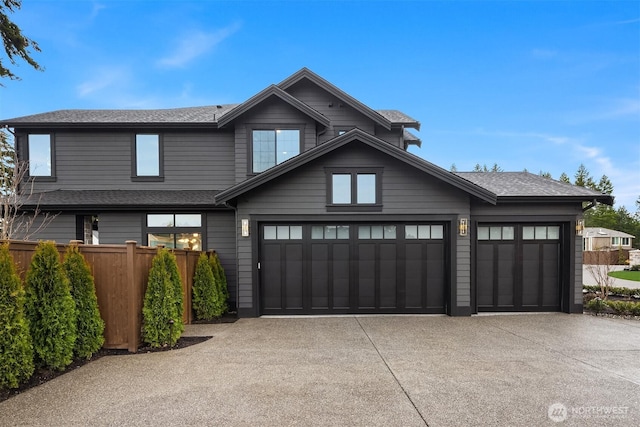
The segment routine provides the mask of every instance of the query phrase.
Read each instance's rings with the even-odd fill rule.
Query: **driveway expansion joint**
[[[430,427],[427,421],[420,411],[417,406],[401,383],[398,379],[386,360],[377,347],[374,342],[365,329],[359,320],[358,316],[354,316],[356,321],[371,344],[389,372],[404,394],[424,423],[425,427]]]

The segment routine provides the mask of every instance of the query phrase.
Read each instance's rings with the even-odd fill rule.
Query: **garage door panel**
[[[397,294],[397,251],[396,244],[388,244],[380,244],[379,264],[380,290],[380,308],[396,308]]]
[[[540,288],[539,284],[540,278],[540,267],[539,244],[524,244],[522,249],[523,251],[522,272],[522,286],[523,306],[536,306],[540,305]]]
[[[270,272],[270,280],[264,282],[263,294],[264,308],[267,309],[282,309],[282,297],[281,274],[281,268],[283,260],[281,254],[281,246],[277,244],[264,245],[262,268]]]
[[[440,243],[426,244],[427,249],[426,266],[427,272],[426,276],[427,302],[427,307],[432,309],[445,306],[445,272],[444,245]]]
[[[311,245],[311,305],[313,309],[329,309],[329,275],[330,271],[329,264],[329,245],[317,243]]]
[[[424,279],[423,275],[424,257],[423,249],[424,245],[421,243],[407,243],[405,246],[406,255],[405,256],[405,296],[404,303],[406,308],[419,308],[424,305],[423,298],[423,293]]]
[[[334,309],[348,309],[350,305],[350,267],[351,263],[350,256],[350,247],[349,243],[342,243],[338,244],[333,244],[332,258],[333,306]]]
[[[492,245],[480,244],[477,256],[477,300],[479,306],[494,306],[494,293],[493,289],[494,285],[494,249]]]
[[[543,244],[543,256],[544,260],[543,279],[543,300],[542,302],[544,306],[559,306],[559,285],[560,281],[559,272],[559,259],[560,257],[559,244],[553,243]]]
[[[513,306],[514,304],[514,285],[515,249],[515,245],[511,244],[500,244],[498,248],[498,306],[504,307]]]
[[[287,309],[303,309],[303,269],[302,248],[302,244],[287,244],[285,247],[285,259],[284,263],[285,267],[286,289],[286,293],[285,300]]]
[[[358,244],[358,308],[375,308],[375,289],[376,267],[376,249],[375,244]]]

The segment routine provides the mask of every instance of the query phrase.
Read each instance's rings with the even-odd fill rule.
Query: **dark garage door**
[[[560,225],[487,225],[479,224],[477,233],[476,282],[478,311],[560,311],[560,288],[561,229]]]
[[[443,224],[264,224],[260,228],[260,296],[262,314],[399,313],[444,313],[447,287],[446,260],[446,228]]]

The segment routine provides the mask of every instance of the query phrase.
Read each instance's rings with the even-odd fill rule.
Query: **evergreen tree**
[[[6,243],[0,246],[0,375],[0,388],[16,388],[22,382],[29,378],[34,371],[32,342],[28,324],[24,314],[24,291],[9,250],[9,245]]]
[[[564,172],[560,175],[559,180],[559,181],[571,184],[569,176]]]
[[[15,65],[17,63],[16,59],[19,58],[23,60],[36,70],[43,70],[40,66],[31,56],[30,47],[39,53],[40,49],[37,43],[23,35],[19,27],[9,19],[7,13],[14,13],[21,8],[21,0],[3,0],[0,4],[0,32],[4,45],[5,52],[10,62]],[[0,61],[0,78],[8,78],[13,80],[20,79]]]
[[[549,179],[552,179],[552,177],[551,173],[547,172],[540,171],[539,174],[541,177]]]
[[[58,250],[53,242],[39,242],[27,273],[26,302],[26,314],[29,324],[33,343],[36,366],[62,370],[71,363],[77,334],[75,304],[70,292],[69,282],[65,275],[61,265]]]
[[[596,186],[594,181],[589,172],[584,164],[580,164],[580,165],[575,175],[575,179],[574,184],[577,186],[584,187],[592,189],[595,189]]]
[[[196,316],[197,320],[210,320],[220,316],[222,314],[220,311],[220,301],[218,287],[213,272],[211,264],[205,253],[201,253],[196,267],[192,291],[193,295],[192,303]]]
[[[143,340],[153,347],[173,346],[180,337],[184,329],[184,325],[179,310],[182,305],[182,287],[180,283],[180,293],[177,292],[172,273],[174,267],[168,264],[175,264],[175,257],[166,248],[160,248],[152,262],[152,266],[149,272],[148,284],[144,299],[143,312]]]
[[[70,284],[71,293],[76,305],[77,313],[77,338],[74,350],[75,356],[83,358],[89,358],[102,347],[104,340],[104,322],[100,315],[95,288],[94,280],[89,267],[76,245],[70,245],[66,251],[63,267]]]
[[[596,186],[596,189],[601,192],[605,194],[612,195],[614,190],[613,185],[609,179],[606,175],[603,175]]]
[[[450,172],[456,172],[458,171],[455,163],[453,163],[450,168]]]
[[[225,272],[221,264],[218,256],[216,252],[213,252],[209,258],[214,276],[215,280],[218,297],[219,305],[220,315],[224,313],[229,309],[227,304],[229,296]]]

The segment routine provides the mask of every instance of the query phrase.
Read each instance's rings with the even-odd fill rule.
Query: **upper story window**
[[[630,238],[626,237],[613,237],[611,238],[612,242],[612,246],[629,246],[630,244]]]
[[[54,171],[53,150],[52,138],[50,134],[28,134],[28,146],[29,176],[34,177],[55,177]]]
[[[252,132],[252,172],[257,173],[262,172],[299,154],[301,150],[300,129],[254,129]]]
[[[374,211],[382,210],[382,197],[381,184],[382,168],[330,168],[326,170],[327,176],[327,200],[328,210],[333,211],[361,210]]]
[[[156,134],[136,134],[133,153],[134,157],[132,164],[134,165],[134,170],[132,171],[133,177],[142,180],[161,180],[163,176],[163,160],[162,145],[160,135]]]

